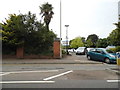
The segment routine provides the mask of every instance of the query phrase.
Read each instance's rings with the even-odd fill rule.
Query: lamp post
[[[68,47],[67,49],[68,45],[68,29],[69,25],[65,25],[66,29],[66,51],[68,55]]]
[[[61,2],[61,0],[60,1],[60,58],[62,58],[62,49],[61,45],[62,39],[62,27],[61,29],[62,25],[62,16],[61,18],[62,13]]]

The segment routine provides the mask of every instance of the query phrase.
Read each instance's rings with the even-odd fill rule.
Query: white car
[[[107,46],[106,49],[116,48],[115,47],[115,46]]]
[[[86,47],[80,47],[76,49],[76,55],[81,55],[79,54],[85,55],[86,51]]]
[[[74,49],[68,49],[69,54],[70,53],[73,53],[74,51]]]

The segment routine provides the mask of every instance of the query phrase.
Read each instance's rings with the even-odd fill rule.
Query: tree
[[[46,27],[38,21],[36,19],[36,15],[31,13],[32,12],[27,12],[29,13],[24,15],[20,14],[19,15],[13,14],[12,14],[8,17],[10,18],[5,20],[7,21],[3,23],[1,23],[2,29],[0,32],[2,33],[3,49],[3,51],[7,51],[5,50],[11,51],[13,48],[15,53],[17,47],[24,47],[22,46],[26,47],[23,49],[25,49],[25,53],[30,54],[38,54],[48,51],[52,49],[53,41],[54,43],[54,38],[56,38],[56,36],[53,31],[47,31]],[[8,49],[8,48],[12,48],[10,49]]]
[[[74,48],[83,47],[84,45],[82,41],[81,37],[77,37],[71,41],[70,46],[72,48]]]
[[[110,33],[108,37],[107,37],[110,45],[119,46],[120,46],[120,30],[118,29],[116,29],[114,30]]]
[[[6,20],[2,25],[1,23],[2,27],[3,31],[2,30],[3,36],[3,42],[7,42],[7,44],[10,44],[18,46],[23,46],[25,43],[29,34],[37,30],[36,25],[35,27],[36,23],[36,20],[35,22],[36,17],[33,13],[32,15],[31,12],[27,12],[29,13],[25,15],[21,14],[17,15],[15,14],[10,14],[8,19],[6,19]]]
[[[85,37],[81,37],[82,42],[85,44],[86,42]]]
[[[109,44],[111,45],[120,46],[120,22],[116,23],[113,24],[116,25],[116,29],[111,32],[108,37]]]
[[[25,28],[23,22],[23,16],[22,15],[18,15],[18,16],[15,14],[10,14],[9,17],[8,21],[6,18],[6,23],[5,21],[3,25],[2,23],[2,29],[3,29],[2,33],[3,37],[3,43],[6,42],[9,44],[14,45],[20,45],[24,43],[24,35],[23,31],[26,31],[24,30]]]
[[[53,9],[52,5],[47,2],[47,3],[41,5],[43,6],[40,6],[41,13],[39,13],[43,15],[41,16],[44,17],[44,22],[46,25],[48,31],[49,29],[49,24],[51,20],[51,19],[53,16],[54,12],[51,10]]]
[[[93,43],[91,39],[89,39],[86,41],[87,45],[85,46],[89,47],[93,47]]]
[[[104,39],[99,39],[96,44],[97,47],[100,48],[105,48],[109,45],[108,42],[107,38],[102,38]]]
[[[120,46],[120,39],[119,41],[120,37],[120,22],[116,23],[113,24],[116,25],[116,29],[111,32],[108,37],[109,43],[111,45]],[[120,16],[120,15],[119,14],[119,16]],[[120,21],[120,18],[119,19]]]
[[[91,42],[90,44],[89,43],[87,43],[89,47],[96,47],[97,40],[99,39],[98,36],[96,34],[92,34],[87,37],[87,42]],[[91,44],[92,43],[92,44]]]
[[[3,53],[7,53],[5,52],[9,53],[9,51],[13,51],[15,53],[16,52],[16,48],[21,47],[23,50],[23,48],[25,41],[26,34],[26,30],[24,22],[25,21],[24,16],[25,15],[20,14],[18,15],[14,14],[10,14],[8,19],[5,19],[7,20],[3,23],[1,23],[2,29],[1,33],[2,31],[2,42],[3,46],[2,44],[3,52]]]

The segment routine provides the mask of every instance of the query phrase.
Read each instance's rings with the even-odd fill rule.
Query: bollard
[[[120,52],[117,52],[117,65],[120,65]]]

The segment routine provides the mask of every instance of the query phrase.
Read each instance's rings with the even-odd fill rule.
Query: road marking
[[[107,80],[107,82],[111,83],[112,82],[120,82],[120,80]]]
[[[24,73],[37,72],[57,72],[59,70],[42,70],[40,71],[23,71],[11,72],[8,73]]]
[[[0,74],[0,76],[7,75],[11,73],[6,72],[8,73],[4,73]]]
[[[25,73],[38,72],[56,72],[60,70],[42,70],[40,71],[22,71],[10,72],[2,72],[2,74],[0,74],[0,76],[1,76],[14,73]]]
[[[10,84],[19,83],[55,83],[55,81],[2,81],[4,82],[0,82],[0,83],[5,84],[10,83],[8,84],[12,83]]]
[[[49,80],[54,78],[59,77],[66,74],[73,72],[72,70],[66,72],[53,76],[43,79],[44,80]]]
[[[77,61],[82,61],[80,60],[74,60]]]

